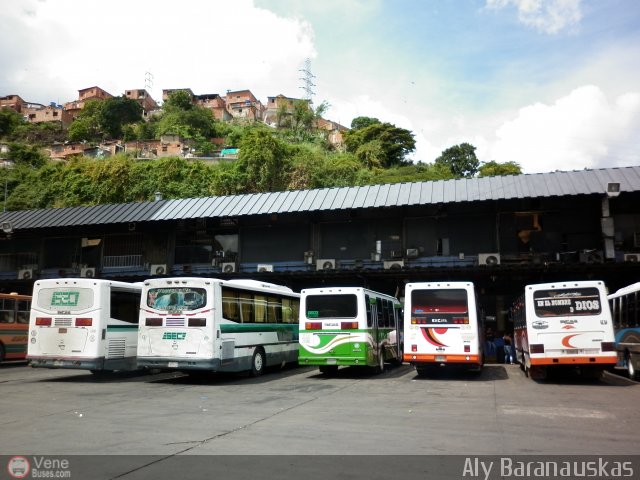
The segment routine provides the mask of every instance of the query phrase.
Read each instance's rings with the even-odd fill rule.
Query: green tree
[[[361,116],[353,119],[351,123],[351,129],[358,130],[369,126],[375,124],[380,124],[381,122],[376,118]]]
[[[413,134],[408,130],[397,127],[389,123],[373,123],[358,129],[345,132],[344,137],[344,141],[348,152],[355,153],[362,150],[364,145],[370,142],[377,142],[378,146],[366,150],[380,150],[384,153],[380,159],[380,166],[386,168],[406,163],[405,156],[415,150],[415,140]]]
[[[88,100],[85,104],[78,116],[72,123],[69,128],[69,140],[73,142],[88,141],[95,141],[100,139],[101,135],[101,111],[103,107],[103,101],[99,100]]]
[[[0,138],[2,138],[10,135],[18,126],[24,122],[23,118],[20,114],[9,108],[2,108],[0,111]]]
[[[440,164],[448,166],[453,174],[457,178],[471,178],[477,173],[480,163],[475,154],[476,147],[468,143],[461,143],[461,144],[453,146],[443,151],[441,155],[435,160],[435,164]]]
[[[260,129],[250,129],[242,139],[239,146],[240,151],[238,162],[242,172],[246,175],[247,191],[252,192],[268,192],[284,190],[287,184],[286,176],[290,167],[290,154],[286,143],[276,138],[268,131]]]
[[[13,161],[16,165],[24,165],[37,168],[42,167],[46,162],[46,157],[37,146],[14,142],[9,142],[9,148],[8,159]]]
[[[99,111],[99,123],[101,130],[107,134],[111,138],[122,138],[123,126],[143,121],[142,114],[143,110],[141,106],[137,101],[122,96],[120,97],[115,97],[104,100]]]
[[[479,169],[479,177],[498,176],[514,175],[518,175],[522,173],[521,166],[517,163],[512,161],[501,163],[493,161],[483,162]]]

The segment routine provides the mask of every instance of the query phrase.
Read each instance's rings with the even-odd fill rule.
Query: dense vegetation
[[[66,129],[55,123],[30,124],[23,121],[22,116],[9,109],[0,110],[0,142],[9,147],[1,157],[10,161],[0,172],[0,178],[5,186],[6,210],[16,210],[152,200],[155,192],[161,192],[164,198],[181,198],[329,187],[466,178],[477,176],[519,174],[521,169],[517,163],[480,162],[475,155],[475,147],[467,143],[450,147],[431,163],[413,163],[406,158],[416,149],[413,134],[409,131],[371,117],[357,117],[344,135],[344,149],[338,151],[327,141],[326,132],[315,128],[316,121],[327,110],[324,102],[313,111],[304,101],[296,102],[291,111],[278,110],[276,126],[268,126],[260,122],[217,122],[209,110],[192,104],[185,92],[178,91],[171,95],[160,114],[144,122],[139,104],[123,97],[88,102],[77,119]],[[108,139],[136,140],[155,139],[168,132],[190,140],[199,154],[206,155],[215,149],[211,137],[225,138],[225,144],[239,147],[239,158],[232,162],[210,163],[184,158],[167,158],[141,161],[123,153],[103,160],[77,156],[65,162],[54,162],[46,156],[43,149],[55,142],[78,141],[95,144]]]

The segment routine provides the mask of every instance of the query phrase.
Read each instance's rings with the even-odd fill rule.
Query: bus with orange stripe
[[[484,362],[482,315],[478,306],[474,284],[470,282],[422,282],[407,284],[405,288],[404,331],[404,351],[403,360],[415,366],[418,376],[424,376],[434,372],[441,367],[464,367],[470,371],[481,372]]]
[[[515,301],[511,311],[514,324],[514,341],[517,360],[527,375],[534,379],[546,379],[549,369],[571,368],[586,376],[600,376],[605,369],[614,367],[617,359],[613,324],[607,297],[606,287],[602,281],[572,281],[529,285],[525,286],[524,293]]]
[[[22,360],[26,358],[27,352],[30,307],[32,297],[29,295],[20,295],[16,293],[0,293],[0,362],[7,360]]]

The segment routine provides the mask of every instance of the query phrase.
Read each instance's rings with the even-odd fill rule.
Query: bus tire
[[[256,377],[260,376],[264,373],[266,366],[266,357],[264,351],[261,347],[256,348],[252,357],[250,373],[252,377]]]
[[[632,356],[631,352],[627,352],[625,356],[628,378],[631,380],[636,380],[637,378],[637,372],[635,368],[633,356]]]

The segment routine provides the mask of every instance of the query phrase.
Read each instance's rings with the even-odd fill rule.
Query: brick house
[[[204,94],[194,96],[194,103],[199,106],[206,108],[212,111],[215,119],[221,121],[227,121],[232,118],[226,107],[226,103],[223,97],[218,94]]]
[[[22,109],[27,103],[18,95],[8,95],[6,96],[0,97],[0,109],[5,108],[10,108],[18,113],[22,113]]]
[[[125,97],[131,100],[137,101],[141,106],[143,110],[143,118],[147,119],[151,113],[159,109],[158,103],[154,100],[146,89],[134,89],[130,90],[125,90]]]
[[[239,91],[228,91],[225,100],[227,110],[233,118],[255,120],[259,120],[263,118],[264,111],[264,107],[260,101],[252,94],[250,90],[241,90]]]

